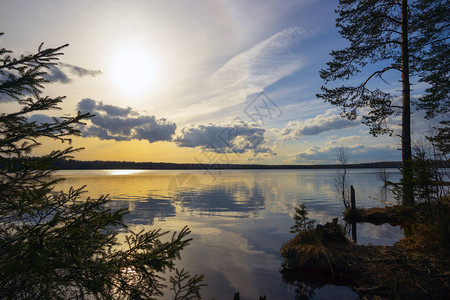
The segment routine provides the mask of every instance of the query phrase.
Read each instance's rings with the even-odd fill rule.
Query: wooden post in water
[[[351,192],[351,208],[352,210],[356,209],[355,196],[355,191],[353,187],[353,186],[352,184],[350,188]]]

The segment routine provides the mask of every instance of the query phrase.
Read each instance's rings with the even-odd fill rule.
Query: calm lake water
[[[113,208],[128,208],[130,212],[126,219],[132,230],[160,228],[177,232],[187,224],[192,232],[193,241],[182,253],[182,259],[178,264],[178,268],[185,268],[193,274],[198,273],[204,274],[207,286],[202,289],[203,299],[232,299],[234,292],[239,291],[242,299],[256,299],[263,294],[269,299],[295,299],[296,287],[284,282],[279,272],[282,261],[279,252],[281,245],[294,236],[288,232],[293,223],[294,206],[305,203],[309,218],[323,224],[338,216],[341,223],[344,204],[337,195],[334,186],[335,170],[230,170],[222,171],[182,170],[72,170],[57,172],[55,176],[67,179],[58,184],[57,189],[67,191],[70,186],[79,187],[86,185],[91,198],[109,193]],[[391,194],[387,194],[374,169],[352,169],[349,178],[356,190],[356,202],[359,207],[385,206],[385,201],[396,203]],[[403,237],[401,228],[388,225],[377,226],[366,224],[358,224],[357,237],[359,244],[391,245]],[[354,299],[358,296],[348,288],[327,285],[315,290],[313,299]],[[400,175],[396,169],[389,169],[390,181],[397,181]]]

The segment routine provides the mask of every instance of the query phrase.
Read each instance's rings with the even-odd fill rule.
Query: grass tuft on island
[[[438,220],[441,222],[449,222],[443,219],[448,218],[447,214],[449,209],[449,201],[446,197],[443,201],[428,203],[429,202],[424,202],[411,206],[407,206],[399,205],[382,207],[368,208],[357,208],[355,209],[347,208],[344,213],[344,220],[349,223],[358,222],[356,223],[366,222],[378,225],[388,223],[392,225],[400,225],[408,227],[413,224],[423,224],[434,223]]]
[[[343,229],[335,218],[331,224],[319,225],[315,228],[300,232],[291,240],[283,245],[280,253],[284,257],[283,274],[289,274],[291,282],[293,277],[304,278],[310,277],[319,278],[326,284],[347,285],[363,297],[369,297],[376,296],[390,298],[434,299],[447,297],[450,293],[450,265],[449,260],[450,254],[449,203],[448,199],[443,202],[430,204],[426,203],[410,207],[393,207],[370,209],[361,209],[351,215],[353,221],[370,221],[379,225],[381,218],[386,222],[404,225],[406,237],[398,242],[393,246],[372,246],[356,245],[347,238]]]

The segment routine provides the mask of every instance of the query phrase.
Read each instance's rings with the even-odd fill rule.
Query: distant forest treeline
[[[138,162],[116,161],[101,161],[59,160],[55,160],[54,164],[56,168],[64,170],[95,169],[147,169],[174,170],[197,169],[211,170],[216,169],[335,169],[342,168],[342,166],[337,164],[311,165],[273,165],[251,164],[210,164],[188,163],[173,163],[151,162]],[[374,162],[370,163],[350,164],[346,168],[398,168],[401,166],[401,162]]]

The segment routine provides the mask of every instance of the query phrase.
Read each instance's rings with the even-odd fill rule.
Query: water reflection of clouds
[[[404,237],[403,229],[399,226],[393,226],[389,224],[378,225],[374,225],[369,223],[357,223],[357,238],[358,244],[366,245],[370,243],[374,245],[386,245],[391,246],[397,241]]]
[[[201,183],[169,189],[170,182],[181,172],[173,171],[144,171],[137,173],[106,176],[99,171],[65,176],[67,180],[58,184],[58,189],[66,190],[71,186],[81,186],[87,184],[88,196],[97,197],[103,194],[109,194],[112,199],[111,207],[116,208],[126,208],[131,211],[125,218],[133,230],[156,228],[160,227],[166,230],[178,231],[186,225],[190,227],[194,239],[183,253],[180,265],[194,273],[203,273],[206,277],[205,298],[230,298],[238,289],[243,299],[254,299],[264,294],[270,299],[292,299],[295,295],[293,290],[285,286],[279,273],[281,262],[279,251],[281,244],[293,236],[289,232],[289,228],[293,223],[294,206],[305,203],[308,213],[308,217],[322,223],[330,222],[332,218],[338,217],[342,220],[344,205],[334,192],[334,178],[337,170],[230,170],[224,172],[214,181],[208,180],[202,171],[188,171],[196,176]],[[380,192],[376,175],[373,170],[350,170],[349,177],[357,190],[357,206],[380,206],[384,205],[376,197]],[[397,239],[395,232],[390,228],[362,226],[358,225],[359,242],[386,243]]]
[[[272,213],[283,213],[285,218],[292,218],[294,211],[294,207],[301,203],[305,204],[310,218],[322,223],[329,222],[334,217],[341,217],[344,209],[343,203],[336,195],[334,187],[334,181],[336,170],[261,170],[231,170],[225,171],[214,181],[207,180],[206,175],[201,171],[190,171],[186,174],[198,178],[198,183],[194,186],[181,186],[175,190],[167,187],[178,176],[177,171],[135,170],[102,170],[98,171],[82,171],[78,174],[66,173],[64,177],[68,179],[57,185],[66,190],[71,186],[81,186],[87,183],[87,188],[91,197],[97,197],[103,194],[109,194],[117,208],[128,208],[131,212],[127,218],[136,224],[142,221],[152,224],[154,218],[174,217],[177,212],[177,208],[182,211],[190,211],[192,215],[203,216],[217,216],[233,218],[265,218]],[[378,181],[376,173],[372,170],[349,170],[349,179],[356,189],[357,203],[359,207],[385,205],[380,199],[381,184],[373,186]],[[391,178],[395,179],[398,174],[391,171]],[[103,176],[108,172],[112,176]]]
[[[150,197],[146,198],[148,199],[130,200],[127,196],[126,200],[122,200],[119,198],[114,198],[114,200],[109,203],[109,207],[116,209],[126,209],[130,212],[125,216],[125,220],[127,224],[141,224],[152,225],[155,219],[160,219],[164,220],[165,218],[172,217],[176,216],[176,209],[172,202],[168,199],[161,199]]]
[[[181,206],[200,212],[204,211],[209,212],[236,212],[240,213],[244,212],[246,213],[263,209],[265,201],[265,196],[256,183],[254,187],[249,187],[243,184],[238,184],[234,183],[226,186],[214,186],[203,189],[200,196],[194,201],[184,201],[180,203]],[[189,198],[189,192],[185,192],[186,194],[179,197],[184,199]]]
[[[279,287],[283,285],[282,279],[278,271],[280,269],[281,261],[279,254],[280,245],[289,239],[289,235],[285,232],[281,233],[273,229],[274,225],[273,221],[280,220],[279,216],[268,220],[258,219],[239,219],[235,220],[205,216],[200,219],[192,218],[187,214],[179,214],[173,222],[165,223],[156,223],[155,226],[164,226],[164,230],[179,230],[183,224],[189,226],[192,232],[191,236],[193,240],[190,246],[185,249],[182,254],[182,260],[178,262],[178,267],[187,269],[194,273],[201,273],[205,275],[205,282],[209,285],[202,289],[202,296],[206,299],[217,298],[215,299],[230,298],[238,290],[241,294],[241,299],[254,299],[264,294],[270,299],[292,299],[295,294]],[[138,226],[136,231],[146,227]]]

